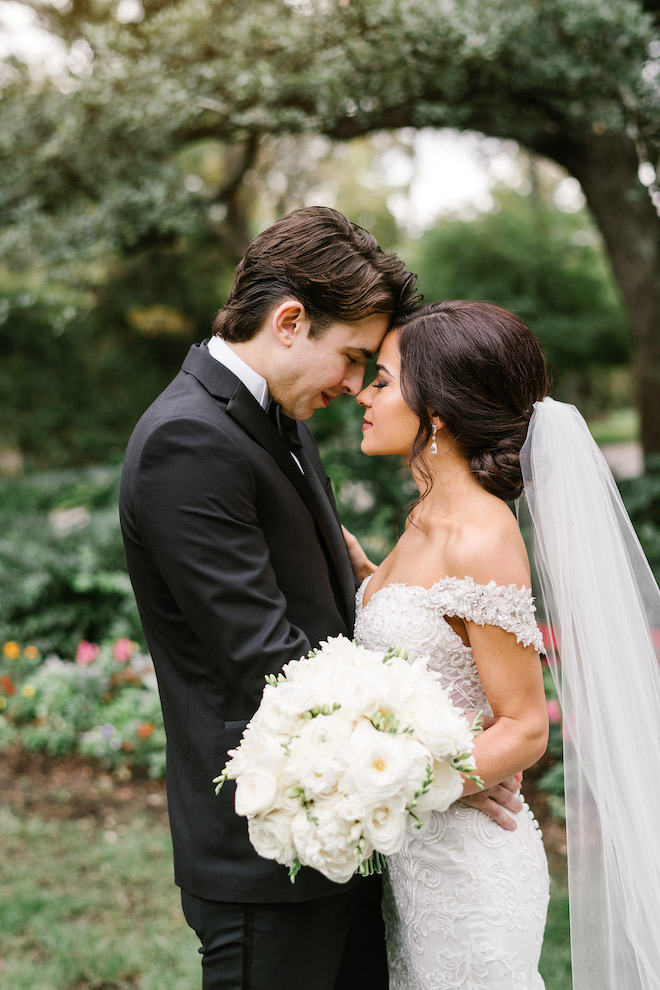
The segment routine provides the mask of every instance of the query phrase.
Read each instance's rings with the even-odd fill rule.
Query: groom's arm
[[[255,481],[242,449],[213,424],[172,417],[152,431],[144,443],[133,489],[135,527],[124,525],[129,544],[133,528],[159,583],[163,582],[186,623],[228,680],[257,705],[264,687],[264,673],[276,671],[291,658],[305,655],[311,646],[303,630],[291,624],[287,617],[287,604],[270,563],[270,554],[256,506]],[[162,604],[155,596],[154,609],[173,610],[162,587]]]

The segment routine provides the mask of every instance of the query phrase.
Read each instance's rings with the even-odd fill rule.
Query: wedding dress
[[[387,858],[383,906],[386,928],[391,990],[544,990],[538,968],[549,895],[547,862],[538,826],[526,804],[517,817],[517,830],[505,831],[479,810],[457,803],[443,813],[433,813],[430,822],[420,830],[408,833],[401,851]],[[453,702],[464,711],[491,713],[471,651],[445,620],[445,615],[500,627],[514,634],[519,642],[543,650],[542,638],[535,621],[532,593],[526,588],[477,585],[472,579],[446,577],[429,589],[394,583],[376,591],[364,606],[363,600],[369,577],[362,584],[357,594],[355,641],[371,649],[386,649],[394,644],[408,648],[411,660],[424,655],[450,694]]]

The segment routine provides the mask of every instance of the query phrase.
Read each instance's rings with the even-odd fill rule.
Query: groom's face
[[[332,324],[319,338],[310,338],[306,329],[298,334],[288,350],[286,363],[272,386],[273,395],[288,416],[300,420],[308,419],[316,409],[327,407],[332,400],[342,394],[356,395],[361,389],[367,361],[375,355],[388,328],[389,317],[385,314],[374,314],[355,322]]]

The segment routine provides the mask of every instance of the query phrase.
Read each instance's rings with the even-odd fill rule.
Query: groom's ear
[[[278,305],[271,315],[271,325],[273,333],[278,342],[286,347],[290,347],[299,335],[307,336],[309,328],[309,321],[306,314],[304,305],[300,301],[293,299],[288,299]]]

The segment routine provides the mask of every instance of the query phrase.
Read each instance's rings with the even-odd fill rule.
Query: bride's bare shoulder
[[[479,584],[487,584],[492,581],[501,586],[515,585],[530,587],[531,582],[528,556],[516,518],[507,504],[498,499],[484,500],[478,514],[458,528],[451,542],[448,563],[454,575],[459,577],[468,576]]]

